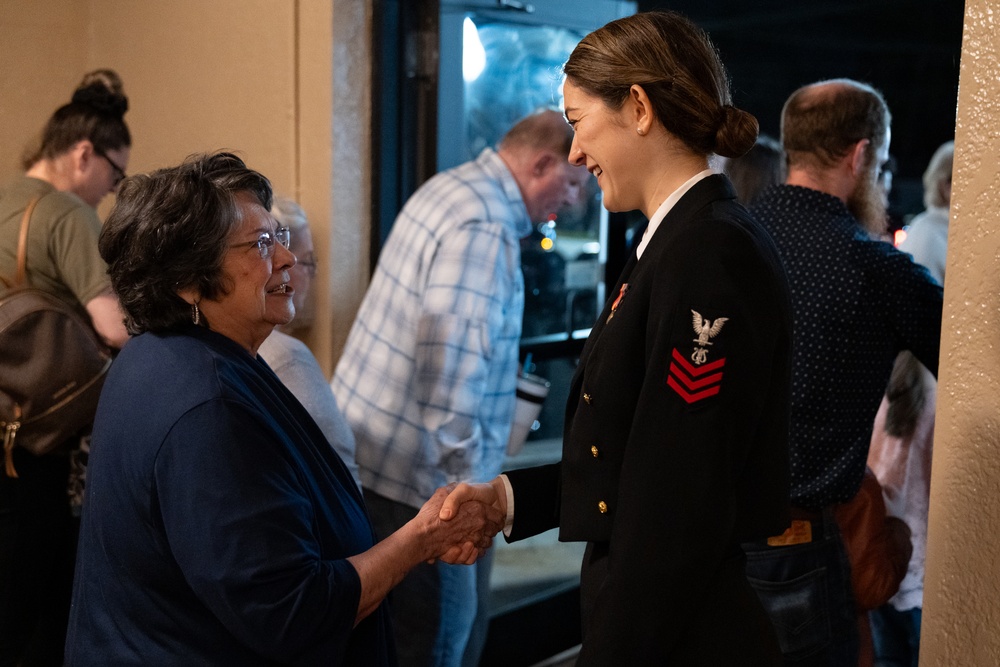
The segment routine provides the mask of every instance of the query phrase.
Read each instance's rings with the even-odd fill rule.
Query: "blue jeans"
[[[488,633],[491,616],[490,591],[490,581],[495,550],[491,548],[474,565],[476,572],[477,602],[477,611],[466,647],[462,662],[463,667],[477,667],[480,663]]]
[[[826,510],[822,521],[814,522],[812,542],[788,546],[771,547],[764,542],[743,545],[747,558],[747,577],[750,584],[755,589],[775,628],[787,665],[818,667],[857,667],[859,647],[857,619],[850,581],[850,566],[832,513]]]
[[[461,667],[463,654],[471,632],[477,609],[476,566],[450,565],[438,561],[433,564],[422,563],[415,567],[389,595],[389,609],[395,637],[400,667]],[[417,509],[365,490],[364,497],[378,540],[384,539],[418,514]]]
[[[869,617],[872,634],[876,667],[917,667],[918,663],[920,632],[922,613],[921,607],[900,611],[887,604],[869,612]]]

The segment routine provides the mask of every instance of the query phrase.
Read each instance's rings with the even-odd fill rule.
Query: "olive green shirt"
[[[56,295],[67,302],[82,305],[111,288],[106,265],[98,252],[98,239],[102,226],[95,210],[73,194],[58,191],[49,183],[30,177],[22,176],[0,188],[0,276],[12,283],[16,274],[18,240],[22,216],[31,198],[42,195],[31,217],[28,239],[26,277],[31,286]],[[0,281],[0,295],[8,290]]]

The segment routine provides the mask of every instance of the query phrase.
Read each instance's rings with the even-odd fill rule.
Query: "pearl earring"
[[[641,136],[645,134],[645,131],[640,127],[637,128],[637,133]]]

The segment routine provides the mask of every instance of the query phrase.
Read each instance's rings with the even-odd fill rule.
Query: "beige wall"
[[[960,80],[954,180],[945,293],[945,304],[932,481],[921,656],[921,666],[1000,666],[1000,488],[1000,210],[1000,105],[1000,28],[992,0],[967,0]]]
[[[68,0],[39,0],[28,2],[17,0],[0,0],[0,120],[0,181],[5,181],[21,171],[20,159],[25,148],[40,131],[49,114],[66,101],[87,68],[86,35],[84,28],[89,13],[87,3]]]
[[[130,173],[175,164],[191,153],[224,149],[233,150],[271,179],[277,192],[299,199],[310,216],[321,265],[315,289],[316,321],[305,337],[329,374],[367,282],[369,212],[369,3],[355,0],[173,0],[165,2],[122,0],[0,0],[0,117],[5,118],[0,131],[0,178],[6,179],[19,171],[18,158],[55,108],[66,102],[85,71],[99,67],[114,67],[122,76],[131,107],[126,119],[134,136]]]

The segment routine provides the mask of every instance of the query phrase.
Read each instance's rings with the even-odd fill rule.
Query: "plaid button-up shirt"
[[[410,198],[398,216],[379,259],[377,270],[356,318],[331,385],[357,440],[356,453],[363,487],[393,500],[419,508],[440,485],[459,480],[487,481],[500,471],[513,417],[524,294],[518,240],[530,232],[531,224],[517,183],[498,153],[487,148],[475,160],[436,175]]]

